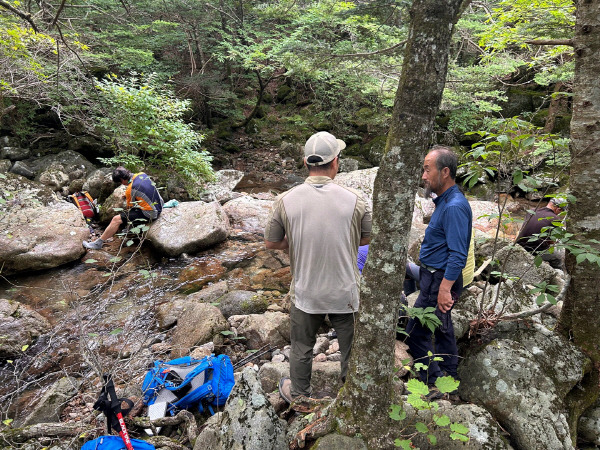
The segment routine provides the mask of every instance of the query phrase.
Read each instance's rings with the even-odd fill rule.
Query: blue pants
[[[438,270],[433,273],[421,266],[420,271],[420,293],[414,306],[419,308],[436,307],[436,314],[441,321],[441,325],[435,329],[433,336],[435,340],[435,349],[432,340],[432,332],[421,324],[419,320],[411,318],[408,322],[406,330],[409,336],[406,341],[409,346],[412,355],[415,361],[428,365],[428,371],[423,370],[419,372],[420,379],[427,384],[434,384],[437,378],[446,375],[457,377],[458,353],[450,311],[443,313],[437,308],[437,301],[439,288],[444,276],[444,270]],[[462,290],[462,274],[455,282],[451,289],[451,295],[456,303]],[[442,357],[443,361],[438,362],[427,356],[430,351],[436,356]]]

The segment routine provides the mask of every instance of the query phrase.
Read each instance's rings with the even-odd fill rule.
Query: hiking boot
[[[287,377],[282,377],[279,383],[279,391],[281,398],[285,400],[288,404],[292,404],[293,398],[291,392],[291,379]]]
[[[104,242],[102,239],[98,239],[92,242],[84,241],[83,242],[83,246],[88,249],[92,249],[97,250],[101,249]]]
[[[439,389],[435,386],[430,384],[429,389],[429,393],[425,396],[426,400],[430,401],[444,398],[445,394],[439,391]]]

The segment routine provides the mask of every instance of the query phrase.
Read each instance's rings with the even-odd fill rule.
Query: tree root
[[[21,428],[7,429],[0,432],[0,439],[9,442],[24,442],[30,439],[46,437],[50,438],[61,437],[75,437],[85,433],[92,432],[96,428],[88,424],[76,423],[41,423]]]
[[[290,449],[295,450],[305,447],[307,440],[315,440],[334,431],[335,427],[334,419],[329,414],[329,410],[334,401],[329,397],[321,399],[317,399],[300,396],[293,401],[289,408],[298,412],[308,414],[314,413],[313,420],[295,436],[294,440],[290,444]]]

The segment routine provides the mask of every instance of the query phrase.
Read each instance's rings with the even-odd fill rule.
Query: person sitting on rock
[[[112,176],[113,182],[127,186],[125,196],[127,210],[123,211],[117,215],[113,217],[109,225],[98,239],[92,242],[84,241],[83,246],[89,249],[100,249],[106,240],[112,237],[119,229],[123,223],[136,223],[147,222],[158,219],[162,211],[164,202],[153,182],[150,180],[149,176],[141,172],[133,175],[130,171],[120,165],[113,172]]]
[[[562,222],[563,218],[559,216],[562,212],[566,210],[567,202],[564,198],[557,197],[551,199],[546,207],[539,208],[533,213],[526,218],[522,228],[519,233],[516,242],[529,252],[535,255],[541,255],[542,259],[550,264],[552,267],[562,269],[564,266],[564,251],[558,251],[556,250],[551,253],[549,249],[555,244],[551,237],[552,233],[552,229],[556,228],[557,223]],[[542,233],[547,236],[538,236]],[[544,234],[543,229],[548,230]]]

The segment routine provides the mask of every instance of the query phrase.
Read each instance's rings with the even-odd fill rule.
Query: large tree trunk
[[[576,197],[578,201],[569,208],[567,229],[578,241],[588,242],[593,239],[600,241],[600,197],[598,189],[600,185],[600,111],[600,89],[598,85],[598,74],[600,70],[600,0],[580,0],[577,4],[576,26],[574,41],[576,63],[575,68],[573,114],[571,125],[571,146],[570,193]],[[598,372],[600,365],[600,321],[598,314],[600,303],[600,294],[598,290],[599,266],[586,261],[576,265],[575,256],[568,254],[566,260],[567,269],[572,278],[564,304],[560,324],[561,330],[595,362],[594,373],[587,374],[578,390],[568,402],[571,407],[571,429],[575,441],[576,423],[582,411],[599,397]],[[596,250],[600,250],[600,244],[591,244]]]
[[[411,27],[385,152],[375,183],[374,204],[374,239],[371,246],[361,288],[361,303],[348,379],[337,400],[334,414],[338,419],[338,426],[347,433],[360,433],[367,438],[369,448],[390,448],[395,437],[389,429],[388,409],[392,402],[395,334],[400,295],[405,272],[405,263],[415,195],[419,182],[423,158],[432,143],[434,120],[438,111],[446,79],[448,55],[453,27],[467,2],[463,0],[414,0],[411,11]]]

